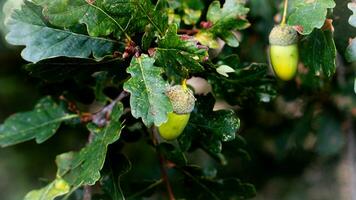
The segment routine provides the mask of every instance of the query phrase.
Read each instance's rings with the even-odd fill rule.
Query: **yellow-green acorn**
[[[168,113],[168,120],[160,126],[158,128],[161,137],[167,140],[174,140],[182,133],[188,122],[190,117],[190,114],[194,108],[195,102],[196,100],[193,93],[190,89],[186,87],[185,83],[182,85],[176,85],[168,88],[166,94],[169,98],[172,104],[173,108],[173,112]]]
[[[296,30],[291,26],[285,24],[281,25],[278,25],[273,28],[269,36],[270,50],[270,57],[273,69],[277,77],[282,80],[287,81],[293,79],[296,73],[297,69],[299,56],[298,51],[298,35]]]

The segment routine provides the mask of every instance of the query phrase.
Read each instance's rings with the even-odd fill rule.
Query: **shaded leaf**
[[[127,68],[127,72],[131,74],[131,78],[124,84],[124,89],[131,94],[130,99],[130,103],[132,111],[132,115],[136,118],[142,118],[144,124],[148,127],[154,123],[157,127],[163,123],[167,120],[167,113],[172,112],[172,106],[168,98],[165,94],[166,89],[168,85],[161,76],[161,69],[154,66],[155,59],[151,58],[144,54],[142,54],[139,58],[134,57],[131,62],[130,67]]]
[[[327,13],[327,9],[332,8],[334,8],[336,4],[335,4],[334,0],[301,0],[303,1],[299,1],[294,4],[294,8],[291,12],[288,19],[288,24],[290,25],[301,26],[303,30],[302,29],[301,34],[307,35],[311,33],[312,33],[313,29],[316,28],[320,29],[323,25],[326,18]]]
[[[188,166],[180,169],[180,171],[185,175],[187,180],[185,183],[187,185],[186,190],[184,196],[188,199],[212,199],[216,200],[231,199],[246,199],[254,197],[256,194],[256,190],[253,185],[248,183],[244,183],[238,179],[234,178],[221,179],[214,177],[208,177],[204,175],[203,170],[198,167],[194,166]]]
[[[26,47],[22,52],[22,57],[26,60],[32,62],[37,62],[44,59],[62,56],[82,58],[89,58],[92,54],[95,59],[100,60],[105,56],[111,54],[117,42],[109,39],[94,37],[90,37],[86,35],[75,33],[68,30],[64,30],[48,26],[41,16],[41,9],[30,2],[26,1],[20,10],[16,10],[8,21],[7,25],[10,31],[7,35],[6,38],[8,42],[14,45],[25,45]]]
[[[134,190],[136,192],[131,193],[127,198],[128,200],[132,200],[141,199],[143,197],[148,197],[152,196],[155,192],[158,186],[159,186],[164,182],[163,179],[158,179],[160,180],[144,180],[136,181],[130,184],[130,190]],[[139,198],[140,196],[141,198]]]
[[[301,58],[305,65],[309,68],[310,72],[314,75],[319,75],[323,74],[325,77],[329,78],[335,73],[336,69],[336,49],[333,38],[333,35],[331,31],[324,31],[316,29],[309,35],[301,42]]]
[[[255,104],[259,102],[268,102],[275,97],[276,93],[275,86],[275,79],[267,75],[268,67],[267,65],[259,63],[254,63],[247,66],[243,66],[238,63],[238,57],[230,56],[220,61],[219,60],[219,64],[226,64],[233,67],[235,70],[235,72],[230,73],[228,78],[221,76],[217,76],[213,74],[207,77],[210,83],[211,83],[214,94],[217,98],[225,99],[229,103],[232,105],[236,105],[237,104],[241,106],[248,104]]]
[[[183,148],[181,148],[187,150],[192,141],[195,140],[199,143],[205,148],[213,153],[220,153],[222,148],[221,142],[231,141],[235,139],[235,135],[240,126],[240,120],[232,110],[223,110],[213,111],[213,107],[215,101],[211,94],[207,96],[199,97],[194,110],[191,114],[191,117],[188,124],[181,137],[178,139]]]
[[[122,66],[122,60],[117,58],[111,59],[105,59],[99,62],[95,62],[97,61],[90,59],[74,58],[60,57],[58,58],[54,58],[50,59],[42,60],[36,63],[31,63],[25,66],[25,69],[29,72],[31,76],[37,77],[52,82],[61,81],[75,77],[81,74],[86,74],[89,76],[93,73],[97,71],[102,71],[100,70],[112,68],[113,65],[118,66]],[[122,72],[124,70],[122,67]]]
[[[115,155],[115,158],[111,158],[108,162],[108,168],[104,174],[101,179],[101,182],[102,188],[107,195],[111,197],[110,199],[113,200],[121,200],[125,199],[124,193],[121,188],[120,185],[120,180],[121,176],[127,173],[131,170],[131,163],[124,155],[120,154],[119,155]]]
[[[96,80],[96,83],[93,89],[95,94],[96,99],[98,102],[105,103],[108,99],[108,97],[104,94],[104,90],[107,84],[110,80],[109,73],[106,71],[102,71],[94,74],[93,75]]]
[[[41,143],[45,141],[55,134],[57,130],[63,121],[69,120],[78,117],[77,115],[70,115],[57,104],[49,97],[45,97],[38,102],[33,111],[26,112],[22,113],[18,113],[11,116],[0,126],[0,145],[3,147],[12,145],[33,139],[35,139],[37,143]]]
[[[179,80],[188,76],[188,73],[195,72],[200,72],[205,68],[200,64],[207,55],[207,50],[204,48],[198,48],[197,44],[198,43],[191,38],[187,38],[183,39],[177,34],[177,25],[173,23],[169,28],[164,36],[158,42],[158,46],[156,50],[155,58],[158,65],[164,67],[168,77],[173,77]]]
[[[160,151],[163,156],[168,160],[169,160],[178,165],[183,166],[187,164],[187,159],[182,151],[172,145],[168,143],[162,143],[158,145],[158,151]]]

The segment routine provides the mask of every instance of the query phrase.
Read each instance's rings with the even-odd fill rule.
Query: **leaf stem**
[[[175,200],[175,199],[172,188],[170,184],[167,172],[165,165],[166,161],[162,154],[159,151],[158,153],[160,164],[160,166],[162,178],[166,185],[167,190],[169,198],[169,200]],[[154,126],[153,126],[151,131],[153,144],[156,146],[158,145],[158,141],[156,136],[158,133],[157,128]]]
[[[208,193],[209,193],[209,194],[213,199],[217,200],[221,199],[211,191],[207,186],[203,184],[195,177],[187,171],[181,168],[176,168],[178,169],[184,174],[188,177],[192,179],[197,184]]]
[[[283,15],[281,23],[282,27],[283,26],[286,24],[286,20],[288,7],[288,0],[284,0],[284,8]]]

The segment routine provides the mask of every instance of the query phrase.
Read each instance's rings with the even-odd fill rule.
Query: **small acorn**
[[[168,113],[168,120],[164,123],[158,127],[159,132],[162,138],[169,140],[173,140],[180,136],[187,124],[190,118],[190,114],[194,108],[196,100],[193,93],[190,89],[186,87],[185,83],[182,85],[176,85],[168,88],[166,94],[169,98],[172,104],[173,108],[173,112]]]
[[[270,57],[273,69],[277,77],[282,80],[287,81],[293,79],[296,73],[297,69],[299,56],[298,53],[298,35],[296,30],[291,26],[284,24],[278,25],[273,28],[269,36],[270,50]]]

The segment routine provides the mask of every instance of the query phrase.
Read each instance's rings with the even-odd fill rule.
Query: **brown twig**
[[[93,123],[94,123],[99,126],[104,126],[108,120],[108,117],[106,116],[110,115],[111,112],[116,103],[120,101],[129,95],[130,94],[125,91],[122,91],[119,96],[108,105],[106,106],[101,110],[97,113],[93,115],[92,119]]]
[[[165,183],[166,186],[169,199],[170,200],[175,200],[174,194],[172,188],[170,184],[169,179],[166,168],[166,161],[162,154],[160,152],[156,153],[158,154],[160,165],[161,174],[162,178]],[[151,131],[152,137],[152,141],[155,146],[159,145],[158,144],[157,135],[158,134],[157,129],[154,125],[151,129],[153,130]]]
[[[84,186],[83,196],[83,200],[91,200],[92,198],[92,191],[91,186],[87,185]]]
[[[75,102],[73,102],[67,99],[65,96],[61,95],[59,98],[61,100],[66,102],[67,104],[67,109],[72,112],[77,114],[79,116],[82,123],[86,123],[92,120],[92,114],[90,113],[80,111],[80,110]]]
[[[177,31],[179,32],[177,33],[181,34],[194,35],[200,31],[197,29],[181,29]]]

